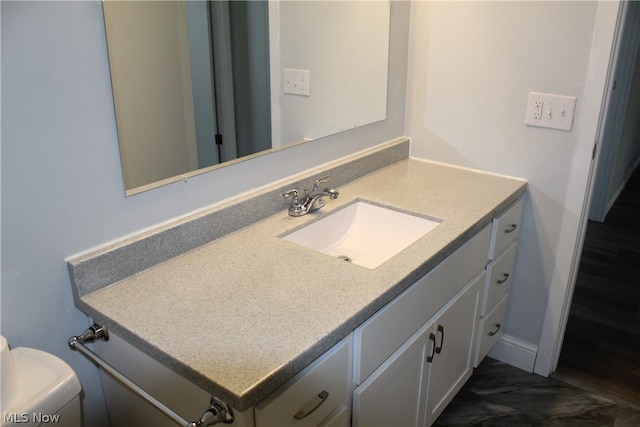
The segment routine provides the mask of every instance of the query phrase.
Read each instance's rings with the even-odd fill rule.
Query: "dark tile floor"
[[[547,378],[520,370],[487,357],[475,371],[472,377],[436,421],[434,425],[439,427],[452,426],[476,427],[483,426],[504,426],[587,427],[591,426],[634,427],[640,426],[640,408],[627,403],[597,394],[552,378]]]

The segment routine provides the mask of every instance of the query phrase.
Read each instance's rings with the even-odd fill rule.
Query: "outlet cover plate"
[[[530,92],[528,97],[527,110],[525,121],[526,125],[556,129],[568,131],[572,130],[576,101],[576,97],[550,94],[533,92]]]
[[[290,94],[304,96],[310,96],[309,86],[310,74],[310,70],[294,69],[283,69],[283,89],[285,94]]]

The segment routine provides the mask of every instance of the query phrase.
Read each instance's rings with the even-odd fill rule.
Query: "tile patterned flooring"
[[[525,426],[564,427],[635,427],[640,426],[640,407],[606,397],[563,382],[553,378],[547,378],[520,370],[490,358],[486,358],[475,371],[471,378],[433,425],[439,427],[503,427]]]

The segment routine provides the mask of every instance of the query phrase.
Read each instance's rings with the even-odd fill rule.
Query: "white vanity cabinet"
[[[480,324],[477,342],[474,366],[477,367],[483,359],[497,342],[502,333],[502,329],[506,315],[509,289],[513,278],[513,272],[517,246],[517,239],[520,229],[523,201],[521,199],[492,221],[492,233],[489,256],[490,261],[487,267],[486,279],[480,312]]]
[[[509,286],[513,276],[513,269],[523,201],[519,200],[433,270],[357,329],[354,334],[354,382],[357,386],[354,391],[352,422],[354,426],[427,426],[432,424],[472,374],[473,369],[492,348],[500,336],[506,313]],[[445,304],[434,315],[434,306]],[[417,333],[406,333],[418,327]]]
[[[484,282],[491,228],[487,226],[429,273],[401,294],[356,330],[354,334],[354,383],[358,385],[354,392],[352,421],[354,426],[393,426],[402,425],[419,426],[431,424],[472,374],[476,325],[480,295]]]
[[[418,425],[431,425],[453,398],[472,374],[473,368],[474,345],[479,296],[481,287],[484,282],[484,272],[467,287],[463,293],[450,302],[439,316],[430,335],[435,337],[435,350],[425,358],[425,371],[428,367],[428,381],[423,384],[426,391],[426,404],[424,421]]]
[[[432,424],[472,374],[473,368],[483,359],[500,337],[505,316],[519,232],[522,201],[518,201],[431,270],[301,372],[255,406],[242,412],[236,411],[235,425],[242,427],[298,426],[311,427],[427,426]],[[96,343],[96,349],[111,364],[122,367],[125,374],[188,419],[198,415],[207,402],[208,393],[163,367],[138,350],[116,338],[109,343]],[[146,421],[153,420],[153,425],[173,425],[167,419],[126,393],[110,379],[104,378],[105,394],[113,421],[118,425],[148,425]]]
[[[418,426],[421,415],[421,391],[424,381],[424,362],[428,340],[429,331],[433,326],[432,322],[422,328],[406,342],[354,391],[352,426]]]
[[[385,425],[416,427],[432,423],[471,374],[474,367],[498,340],[506,312],[522,204],[506,209],[526,191],[527,181],[410,157],[410,140],[402,137],[263,186],[233,198],[67,258],[77,308],[108,330],[112,339],[93,343],[96,355],[159,402],[150,406],[143,391],[132,392],[101,370],[103,389],[111,425],[121,427],[138,426],[171,427],[177,419],[198,420],[210,405],[211,392],[234,410],[233,427],[303,426],[334,427]],[[349,264],[283,238],[320,222],[360,202],[438,222],[437,226],[375,269]],[[320,213],[296,219],[287,215],[281,191],[317,180],[323,169],[343,195]],[[358,243],[365,247],[372,232],[385,227],[371,225],[384,216],[379,211],[370,217],[348,220],[369,230]],[[418,236],[417,230],[403,219],[407,236]],[[302,281],[292,278],[291,267],[306,273]],[[225,262],[210,262],[222,253]]]
[[[375,314],[354,331],[354,384],[359,385],[370,375],[419,329],[424,325],[468,283],[484,269],[487,263],[487,252],[490,240],[491,228],[487,226],[465,243],[453,253]]]
[[[353,412],[353,425],[362,427],[371,426],[415,426],[430,425],[456,394],[472,373],[474,333],[480,289],[485,275],[481,274],[471,282],[408,340],[354,391]]]

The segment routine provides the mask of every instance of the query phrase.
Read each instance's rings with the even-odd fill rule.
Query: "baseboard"
[[[495,359],[528,372],[533,372],[536,357],[538,348],[537,346],[508,335],[503,334],[491,351],[489,352],[488,356]]]

